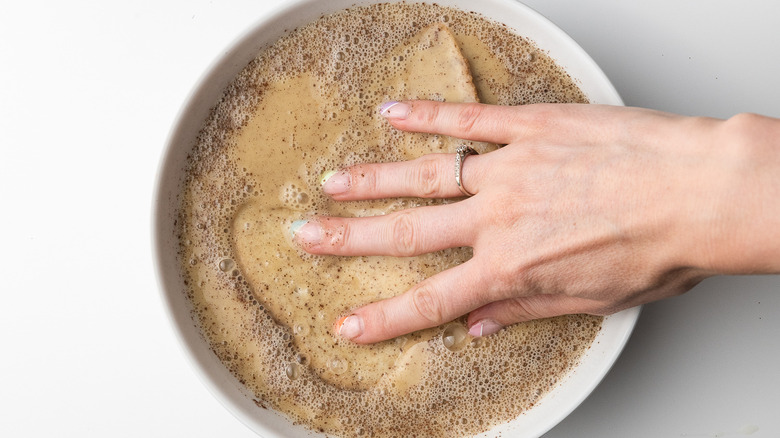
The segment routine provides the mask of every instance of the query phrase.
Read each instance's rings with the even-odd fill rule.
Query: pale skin
[[[451,204],[411,209],[384,216],[365,218],[318,217],[296,229],[295,240],[307,251],[317,254],[410,256],[453,247],[473,247],[473,259],[426,279],[399,296],[354,309],[334,324],[334,333],[358,343],[373,343],[443,323],[467,314],[470,334],[483,337],[517,322],[574,313],[605,315],[645,303],[682,294],[707,277],[723,274],[780,273],[780,120],[745,113],[726,120],[686,117],[642,109],[594,105],[541,104],[515,107],[411,101],[383,105],[382,112],[394,129],[449,135],[461,139],[506,144],[499,150],[465,158],[462,183],[473,196]],[[323,184],[323,191],[337,201],[399,197],[452,198],[463,197],[454,180],[454,154],[431,154],[409,162],[357,165],[332,174]]]

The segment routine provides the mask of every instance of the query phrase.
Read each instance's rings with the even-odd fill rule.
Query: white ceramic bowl
[[[283,416],[271,410],[259,408],[253,400],[253,396],[231,375],[210,350],[193,320],[179,268],[174,223],[186,156],[195,143],[196,137],[211,109],[221,96],[226,86],[260,50],[282,36],[285,29],[292,29],[314,20],[320,16],[355,5],[378,3],[370,0],[296,0],[288,3],[269,16],[264,17],[218,59],[200,81],[183,107],[171,133],[159,171],[153,209],[155,258],[160,286],[174,327],[194,367],[204,383],[226,408],[251,429],[266,438],[317,435],[303,427],[294,425]],[[536,406],[511,422],[497,427],[482,436],[525,437],[538,437],[562,420],[584,400],[602,379],[619,355],[628,339],[639,314],[639,309],[635,308],[607,317],[596,340],[576,368]],[[436,0],[437,4],[475,11],[491,19],[505,23],[517,33],[532,40],[571,75],[592,103],[623,105],[622,101],[608,79],[589,56],[565,33],[533,10],[512,0]]]

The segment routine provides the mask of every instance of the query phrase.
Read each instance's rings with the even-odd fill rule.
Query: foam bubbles
[[[310,196],[306,189],[299,183],[288,182],[280,188],[279,200],[287,207],[293,209],[305,209],[308,205],[310,201]]]
[[[329,360],[327,364],[328,370],[334,374],[339,375],[344,374],[349,368],[350,364],[346,359],[336,357]]]
[[[383,56],[430,23],[445,21],[455,34],[479,38],[507,70],[507,82],[485,82],[500,104],[585,101],[584,96],[545,54],[501,26],[488,25],[477,15],[424,4],[382,4],[324,17],[312,25],[294,30],[249,64],[230,86],[204,126],[191,159],[182,199],[180,255],[188,284],[200,286],[188,291],[199,323],[214,352],[263,405],[280,410],[298,422],[339,436],[421,436],[444,437],[475,434],[514,417],[538,402],[576,362],[599,329],[600,317],[574,316],[529,323],[505,329],[485,339],[468,337],[463,321],[454,321],[425,340],[415,333],[386,344],[400,356],[413,347],[425,351],[421,378],[402,392],[390,384],[370,383],[375,364],[350,360],[333,352],[364,349],[331,337],[323,337],[319,358],[316,349],[303,350],[303,343],[329,329],[334,312],[314,306],[324,292],[323,280],[342,285],[343,294],[360,281],[333,266],[333,258],[297,253],[284,246],[289,242],[272,242],[243,259],[236,253],[237,233],[256,234],[279,232],[292,220],[342,209],[322,194],[317,178],[325,171],[365,162],[408,160],[398,146],[409,137],[388,127],[375,109],[384,101],[404,98],[382,83],[384,77],[401,71],[414,52],[402,50],[393,62],[383,63]],[[273,84],[298,77],[303,70],[320,80],[311,84],[310,97],[325,103],[316,123],[342,126],[342,132],[323,131],[316,141],[303,141],[291,132],[283,134],[285,151],[306,161],[303,168],[291,168],[283,184],[268,184],[261,171],[234,161],[237,135],[250,124]],[[365,216],[435,203],[431,200],[401,199],[350,203],[350,210]],[[271,199],[275,204],[272,225],[258,221],[231,222],[246,203]],[[415,264],[394,271],[374,267],[377,281],[407,285],[420,280]],[[471,257],[470,249],[450,249],[424,259],[439,270],[454,266]],[[443,151],[442,137],[419,136],[410,141],[421,150]],[[312,275],[304,280],[290,278],[284,266],[301,262]],[[272,299],[281,295],[290,299],[284,303],[307,310],[305,319]],[[250,269],[265,273],[262,281],[250,281]],[[369,266],[371,258],[349,259]],[[385,370],[390,373],[400,365],[391,363]],[[366,119],[376,124],[374,128],[361,125]],[[333,383],[352,380],[352,386]]]

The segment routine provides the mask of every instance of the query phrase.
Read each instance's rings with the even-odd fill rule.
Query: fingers
[[[306,251],[315,254],[350,255],[371,255],[412,256],[460,246],[469,246],[474,239],[475,227],[471,226],[474,221],[470,217],[473,213],[466,202],[430,207],[421,207],[408,209],[385,215],[360,218],[349,218],[327,217],[316,218],[304,223],[300,222],[293,224],[292,232],[295,240]]]
[[[396,297],[370,304],[355,310],[351,314],[337,322],[334,329],[338,335],[357,343],[364,344],[378,342],[423,329],[437,326],[454,319],[483,304],[489,300],[482,291],[482,276],[477,264],[469,261],[427,279],[403,294]]]
[[[446,198],[463,196],[456,184],[454,172],[455,154],[429,154],[410,161],[402,162],[356,165],[337,172],[326,173],[322,179],[322,190],[336,200],[342,201],[347,200],[378,199],[397,197]],[[478,193],[482,177],[479,163],[484,157],[473,155],[467,157],[463,162],[461,175],[464,186],[473,194]]]
[[[469,333],[473,336],[486,336],[496,333],[504,327],[512,324],[562,315],[584,313],[601,315],[614,312],[611,310],[605,313],[603,303],[587,299],[563,295],[543,294],[507,299],[490,303],[473,311],[469,314],[467,324],[469,328]]]
[[[565,104],[541,104],[518,106],[501,106],[470,103],[447,103],[428,101],[408,101],[387,103],[381,110],[395,128],[408,131],[443,134],[470,140],[507,144],[522,140],[524,148],[531,148],[535,145],[582,146],[606,143],[625,128],[616,129],[614,108],[608,106]],[[403,196],[430,198],[458,197],[462,195],[455,182],[454,168],[455,158],[453,154],[430,154],[408,162],[373,164],[362,164],[324,174],[322,179],[323,191],[335,200],[376,199]],[[501,160],[496,153],[470,156],[464,161],[461,174],[464,186],[470,193],[477,194]],[[624,109],[620,114],[636,112]]]
[[[541,104],[517,106],[502,106],[473,103],[450,103],[418,100],[420,101],[388,102],[380,108],[380,112],[395,128],[407,131],[442,134],[464,139],[504,144],[523,139],[527,140],[542,139],[553,141],[568,141],[573,138],[581,139],[590,135],[601,135],[596,131],[599,125],[594,119],[600,119],[607,108],[594,105],[558,104]]]

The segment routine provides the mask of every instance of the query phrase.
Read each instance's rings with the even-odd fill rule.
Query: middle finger
[[[470,201],[443,205],[412,208],[385,215],[359,218],[319,217],[307,221],[294,224],[292,230],[295,240],[305,250],[313,254],[326,254],[352,256],[365,255],[413,256],[455,247],[470,246],[474,240],[475,228],[470,225],[475,222],[472,216],[476,209],[469,207]]]
[[[387,163],[361,164],[349,167],[337,172],[330,172],[323,176],[323,191],[335,200],[343,201],[350,200],[380,199],[398,197],[447,198],[463,196],[456,183],[455,176],[455,154],[429,154],[410,161]],[[483,177],[480,163],[486,156],[470,155],[463,161],[461,176],[465,188],[472,194],[477,194]]]

